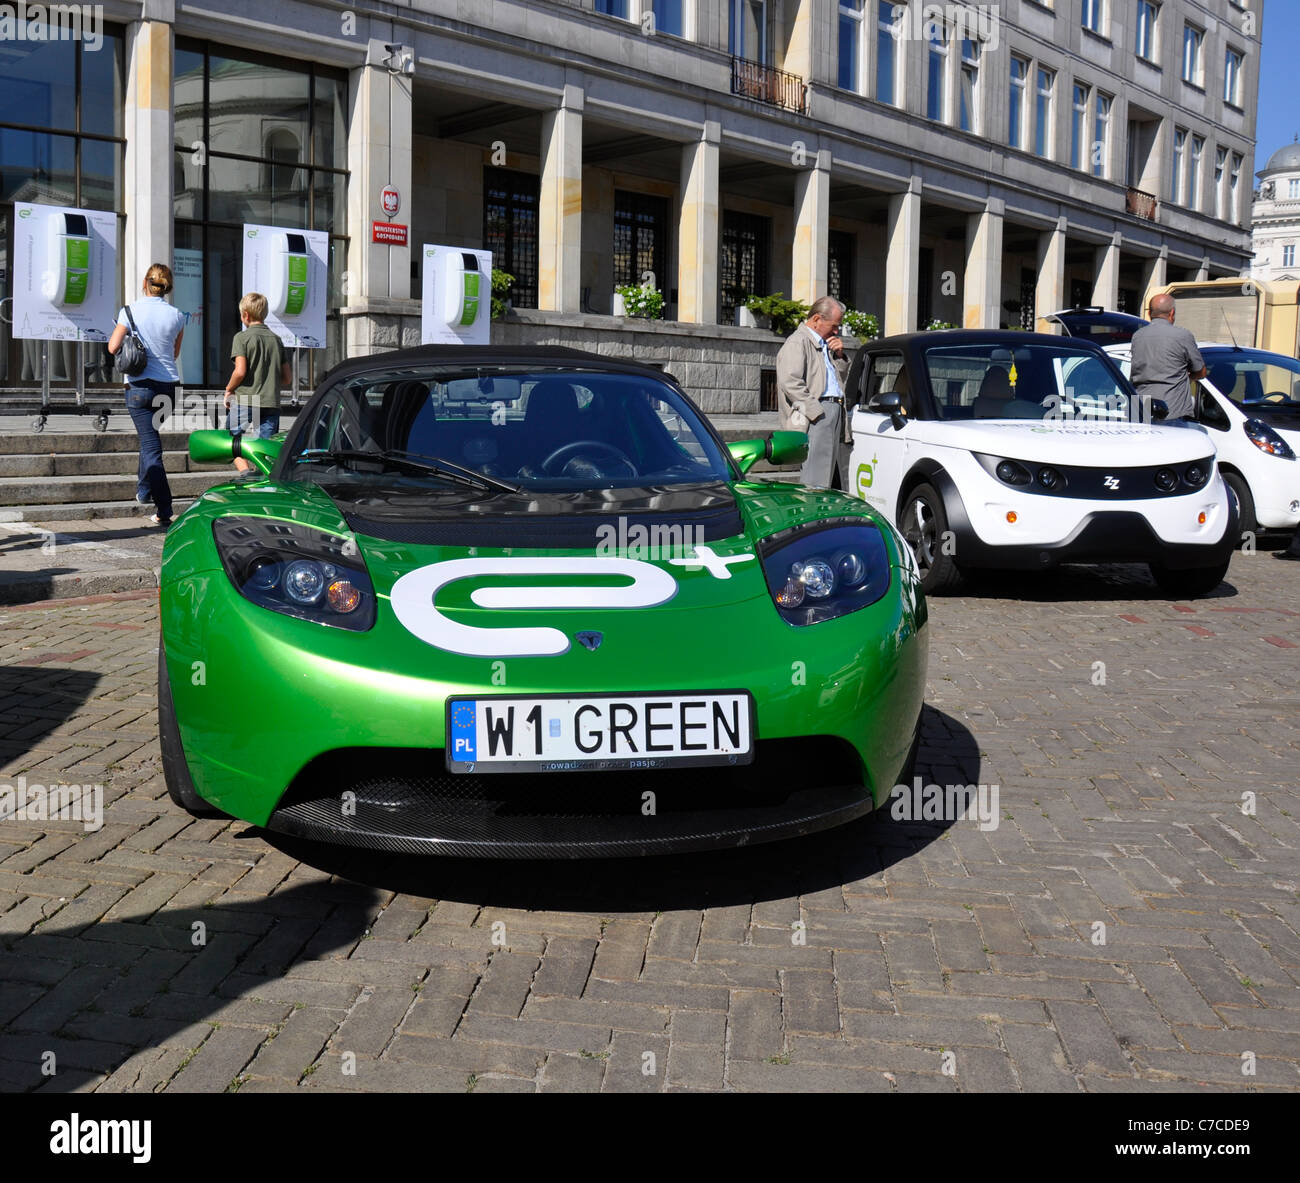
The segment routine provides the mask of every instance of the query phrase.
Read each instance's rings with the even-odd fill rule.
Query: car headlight
[[[891,574],[887,547],[879,529],[871,521],[839,519],[829,523],[818,523],[794,528],[766,538],[760,544],[765,576],[777,610],[788,623],[807,626],[848,614],[878,601],[890,587]]]
[[[1246,435],[1257,448],[1273,456],[1290,460],[1296,460],[1295,453],[1285,440],[1271,427],[1259,419],[1252,418],[1245,421],[1243,428]]]
[[[1025,486],[1033,482],[1029,470],[1015,460],[1002,460],[996,464],[995,474],[1001,482],[1014,486]]]
[[[364,631],[373,626],[377,610],[373,586],[364,563],[351,540],[300,524],[255,517],[222,517],[213,522],[213,538],[226,575],[241,595],[259,606],[301,619],[355,631]]]
[[[1183,471],[1183,479],[1186,484],[1193,489],[1197,489],[1205,485],[1213,468],[1213,458],[1209,458],[1203,461],[1194,462]]]

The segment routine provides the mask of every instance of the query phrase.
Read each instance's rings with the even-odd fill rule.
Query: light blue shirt
[[[835,367],[832,360],[827,342],[818,334],[808,327],[809,332],[817,343],[822,356],[827,376],[827,383],[825,393],[820,397],[827,398],[843,399],[843,394]]]
[[[160,297],[141,297],[131,302],[130,307],[138,334],[145,344],[149,356],[147,365],[141,373],[128,380],[151,379],[163,382],[179,383],[179,374],[174,355],[176,337],[186,325],[185,314]],[[120,310],[117,323],[129,329],[130,325],[124,310]]]

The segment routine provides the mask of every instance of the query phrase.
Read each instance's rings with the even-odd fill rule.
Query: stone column
[[[1101,307],[1108,311],[1114,311],[1118,305],[1119,276],[1121,249],[1121,235],[1115,232],[1109,244],[1097,248],[1095,254],[1095,278],[1091,300],[1093,304]]]
[[[1001,301],[1004,203],[1001,199],[989,198],[983,212],[971,215],[967,220],[964,290],[963,328],[997,328],[1001,325]]]
[[[1210,261],[1208,256],[1203,256],[1199,265],[1195,279],[1198,282],[1204,282],[1209,280],[1210,276]]]
[[[1062,309],[1065,305],[1064,277],[1067,219],[1061,216],[1055,228],[1040,234],[1038,240],[1038,279],[1036,289],[1036,316],[1040,320],[1048,314]]]
[[[378,347],[396,347],[402,342],[397,310],[384,317],[375,301],[411,299],[411,246],[401,247],[372,242],[372,223],[389,221],[381,206],[382,190],[391,185],[398,190],[402,204],[393,221],[409,224],[413,195],[411,139],[412,117],[412,76],[401,71],[402,53],[390,54],[381,40],[370,40],[367,64],[351,71],[350,86],[352,105],[348,144],[350,179],[348,190],[348,222],[350,237],[344,302],[348,305],[372,305],[372,316],[348,318],[348,355]]]
[[[886,287],[884,322],[881,332],[886,336],[915,330],[917,326],[921,192],[921,178],[913,176],[907,191],[890,196],[886,226]]]
[[[814,166],[796,174],[794,207],[796,220],[794,236],[792,270],[792,298],[810,304],[820,296],[827,294],[829,234],[829,202],[831,155],[829,149],[817,152]]]
[[[581,297],[582,192],[582,125],[584,92],[579,86],[565,85],[560,107],[544,114],[542,120],[541,169],[539,207],[538,303],[540,309],[564,312],[579,312]]]
[[[1167,270],[1168,246],[1162,246],[1159,254],[1145,261],[1143,265],[1143,292],[1141,309],[1138,314],[1146,318],[1150,301],[1156,290],[1167,284]]]
[[[712,324],[717,322],[719,304],[718,265],[720,222],[719,175],[720,143],[720,123],[707,120],[699,140],[683,147],[681,175],[681,211],[678,236],[678,320],[691,323]]]
[[[125,215],[124,256],[121,264],[124,299],[138,297],[141,283],[148,267],[156,261],[171,265],[174,245],[172,96],[174,40],[173,34],[174,4],[171,0],[145,0],[143,20],[129,25],[128,58],[124,114],[125,155],[123,185]]]

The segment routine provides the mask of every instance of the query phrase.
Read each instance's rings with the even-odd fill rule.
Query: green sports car
[[[909,548],[867,503],[833,492],[744,476],[758,459],[794,463],[806,454],[806,436],[786,431],[726,446],[680,387],[660,370],[560,348],[425,347],[344,362],[328,374],[285,436],[265,441],[200,430],[189,441],[196,462],[246,458],[255,470],[212,488],[173,524],[165,542],[160,593],[159,719],[165,778],[173,801],[194,813],[228,813],[278,833],[391,851],[503,857],[616,856],[732,846],[800,835],[849,821],[884,801],[915,753],[927,663],[926,608]]]

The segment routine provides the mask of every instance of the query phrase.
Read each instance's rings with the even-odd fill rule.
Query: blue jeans
[[[233,435],[249,434],[258,438],[269,439],[279,432],[280,413],[279,408],[252,406],[233,402],[228,411],[227,428]]]
[[[172,518],[172,495],[164,467],[162,442],[154,419],[156,410],[174,406],[175,384],[149,379],[133,379],[127,383],[125,395],[126,405],[140,441],[137,481],[137,500],[146,496],[154,503],[159,518],[165,522]]]

